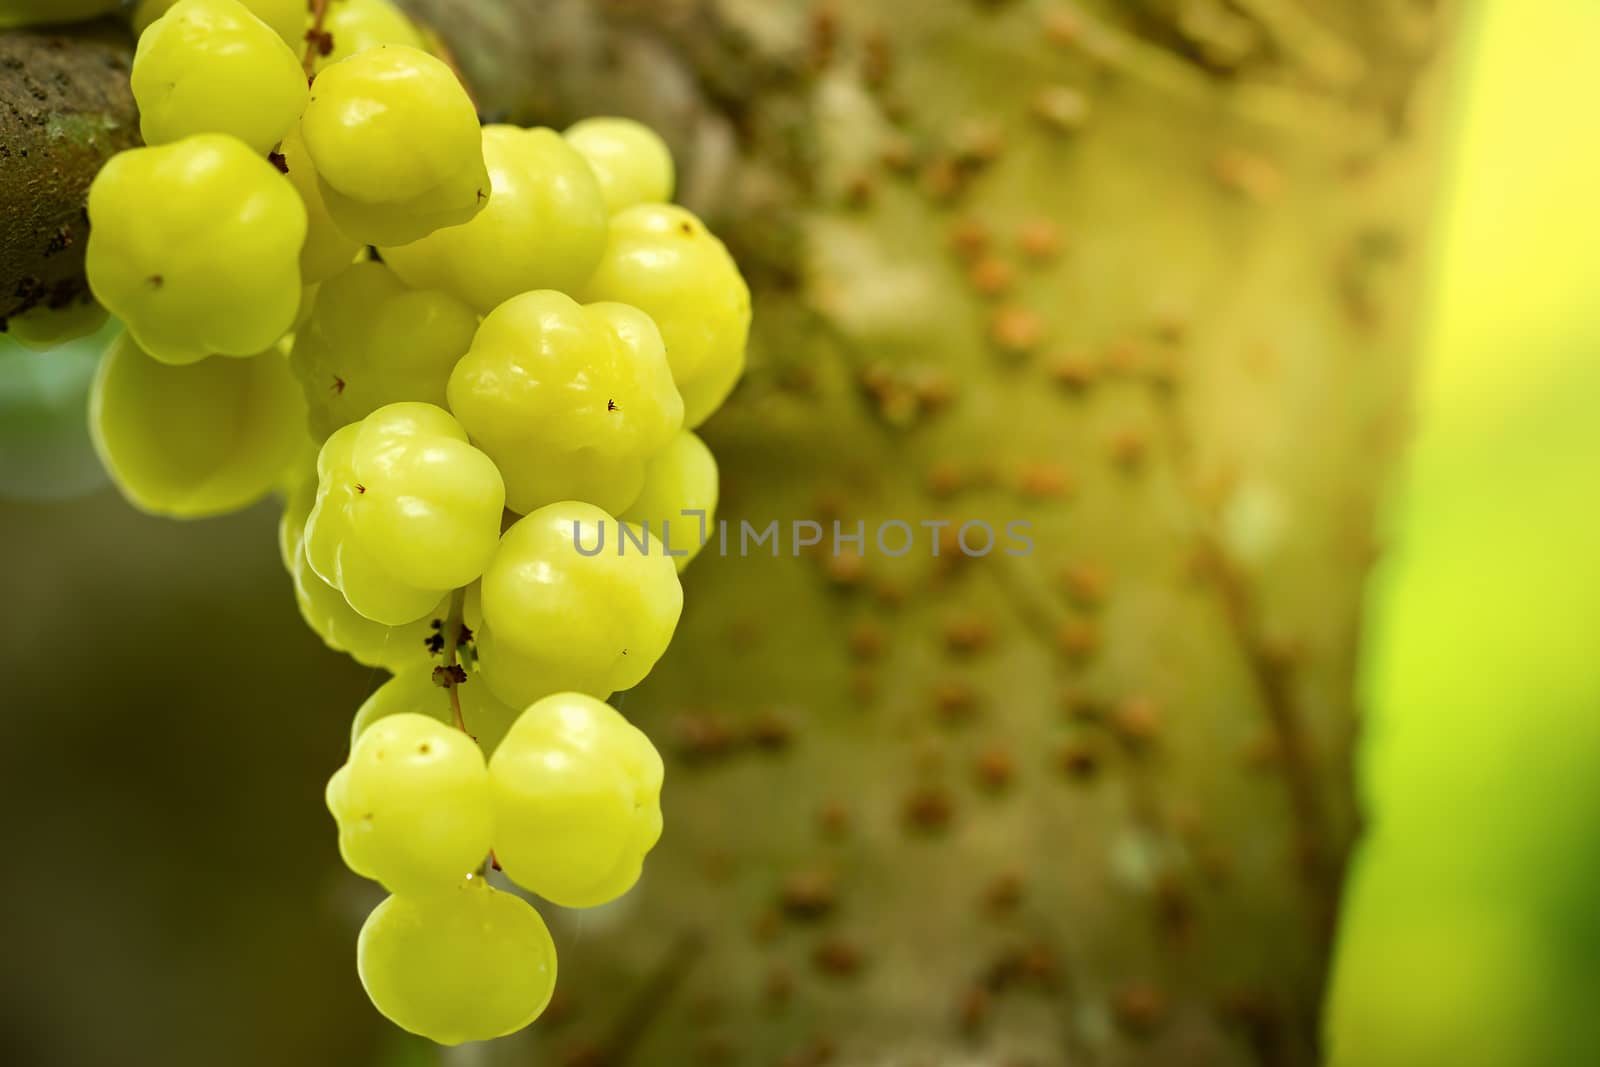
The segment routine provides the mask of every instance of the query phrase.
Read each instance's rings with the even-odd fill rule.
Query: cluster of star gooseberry
[[[628,891],[661,832],[662,761],[648,739],[604,700],[642,681],[668,645],[681,611],[680,571],[716,504],[716,463],[692,430],[721,404],[743,369],[750,294],[725,248],[692,213],[670,204],[674,164],[657,135],[626,119],[589,119],[563,132],[481,124],[458,77],[388,0],[246,0],[146,1],[131,79],[146,145],[114,156],[90,188],[87,275],[97,302],[125,324],[92,389],[91,424],[98,451],[120,489],[137,507],[178,518],[217,514],[283,491],[280,547],[305,621],[332,647],[394,674],[357,712],[349,757],[326,789],[344,861],[391,892],[366,921],[357,943],[358,973],[376,1007],[398,1025],[445,1044],[517,1031],[540,1014],[554,989],[555,950],[543,920],[522,897],[487,885],[487,867],[561,907],[594,907]],[[613,549],[594,552],[611,524]]]

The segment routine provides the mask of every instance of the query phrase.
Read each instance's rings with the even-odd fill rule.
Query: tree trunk
[[[685,618],[667,660],[623,705],[668,750],[667,832],[638,891],[610,910],[566,922],[559,1012],[526,1040],[581,1062],[794,1064],[1306,1064],[1316,1061],[1318,1012],[1343,861],[1357,828],[1349,773],[1360,586],[1372,558],[1374,497],[1403,437],[1424,236],[1438,158],[1435,63],[1448,23],[1424,4],[1237,5],[953,3],[510,4],[497,14],[451,0],[412,3],[450,41],[491,116],[559,125],[592,112],[632,113],[666,130],[684,164],[683,197],[725,234],[756,283],[756,333],[745,383],[706,432],[722,464],[728,559],[713,545],[687,574]],[[1032,522],[1032,555],[966,558],[948,538],[933,559],[925,520]],[[874,543],[881,522],[909,522],[918,547],[896,560]],[[740,520],[759,530],[778,519],[784,545],[740,558]],[[833,555],[832,520],[867,523],[865,551]],[[794,557],[792,521],[822,522],[823,544]]]
[[[550,1017],[484,1054],[493,1063],[955,1065],[1310,1065],[1342,867],[1358,825],[1349,774],[1361,585],[1375,552],[1374,502],[1402,441],[1441,127],[1438,91],[1455,31],[1453,4],[1372,0],[1129,0],[1117,3],[710,0],[407,0],[450,46],[490,119],[561,125],[588,113],[631,113],[663,129],[682,160],[681,196],[727,238],[756,289],[756,330],[745,382],[705,432],[722,465],[728,557],[714,543],[686,574],[686,613],[668,658],[622,705],[667,754],[666,831],[636,892],[604,910],[555,917],[563,976]],[[972,559],[951,535],[968,521],[993,526],[998,546]],[[762,544],[740,559],[741,524],[780,524],[781,555]],[[821,523],[823,543],[794,554],[795,520]],[[1027,521],[1032,553],[1007,555],[1006,524]],[[834,553],[833,522],[866,541]]]
[[[88,226],[86,209],[88,186],[102,164],[115,153],[139,144],[138,123],[128,82],[132,46],[120,24],[99,22],[68,29],[0,32],[0,179],[4,184],[4,206],[0,210],[0,331],[8,318],[38,308],[64,308],[89,297],[82,269]]]

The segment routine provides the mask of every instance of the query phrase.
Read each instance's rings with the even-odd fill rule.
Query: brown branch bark
[[[60,307],[88,297],[82,260],[88,229],[86,206],[88,186],[101,166],[112,154],[139,143],[137,115],[127,81],[133,46],[124,26],[109,20],[81,26],[0,33],[0,321],[36,307]]]

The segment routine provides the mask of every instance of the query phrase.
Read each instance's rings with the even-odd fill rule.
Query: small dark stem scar
[[[354,486],[358,494],[363,494],[366,492],[366,488],[362,483],[358,483]]]

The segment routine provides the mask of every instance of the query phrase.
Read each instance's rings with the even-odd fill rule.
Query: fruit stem
[[[316,61],[319,56],[328,54],[329,49],[325,49],[323,43],[326,38],[324,27],[327,14],[328,0],[310,0],[310,9],[312,16],[312,23],[305,35],[306,46],[303,57],[303,69],[308,83],[314,78]]]
[[[453,591],[447,617],[443,625],[443,635],[444,639],[443,656],[446,678],[444,684],[448,692],[455,726],[464,733],[468,733],[465,723],[459,696],[457,674],[453,669],[456,665],[458,649],[463,631],[465,588]]]

